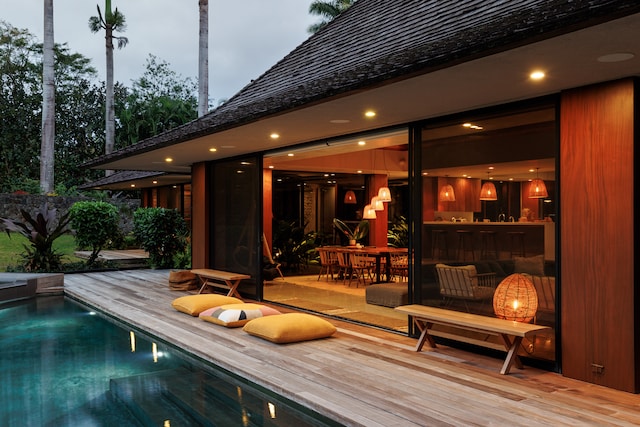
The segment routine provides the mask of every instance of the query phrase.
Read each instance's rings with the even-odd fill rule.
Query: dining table
[[[337,247],[334,249],[348,254],[357,253],[367,255],[375,258],[375,279],[372,284],[391,282],[391,253],[398,253],[408,255],[408,249],[388,246],[344,246],[342,247]],[[386,280],[383,280],[382,265],[382,258],[385,257],[385,270]]]

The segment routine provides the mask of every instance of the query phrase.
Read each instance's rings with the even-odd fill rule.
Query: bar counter
[[[515,232],[523,233],[522,237],[524,242],[524,256],[544,255],[545,260],[555,260],[555,222],[459,222],[437,221],[425,221],[423,225],[423,253],[425,257],[432,257],[432,253],[436,259],[463,260],[462,253],[458,257],[461,242],[458,230],[470,232],[470,237],[475,260],[480,260],[482,254],[484,258],[510,258],[513,251],[519,252],[520,248],[516,238],[513,242],[517,247],[512,247],[512,238],[510,233]],[[435,231],[443,232],[449,253],[449,257],[443,257],[438,248],[432,248],[432,244],[437,244],[433,236]],[[483,253],[481,231],[487,231],[494,232],[497,253],[497,257],[493,253],[493,241],[488,241],[489,256]],[[471,253],[468,251],[466,260],[470,259]]]

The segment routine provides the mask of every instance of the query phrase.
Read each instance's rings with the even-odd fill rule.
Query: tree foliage
[[[87,262],[88,265],[92,265],[96,260],[101,250],[120,236],[118,208],[110,203],[98,201],[81,201],[73,204],[70,210],[71,226],[75,233],[76,244],[82,248],[87,247],[91,248],[92,252]]]
[[[310,14],[321,16],[321,21],[308,27],[308,33],[315,33],[329,23],[333,19],[353,5],[356,0],[339,0],[323,1],[315,0],[310,4],[309,11]]]
[[[171,268],[175,267],[174,257],[185,251],[187,244],[188,230],[184,219],[178,211],[173,209],[159,208],[138,208],[134,213],[134,232],[136,236],[141,243],[143,248],[149,253],[149,258],[153,267],[160,268]]]
[[[18,29],[0,20],[0,153],[0,192],[24,191],[31,193],[39,192],[42,103],[42,46],[28,30]],[[97,73],[90,60],[81,54],[70,52],[66,44],[56,44],[54,48],[55,56],[55,188],[73,188],[103,176],[104,172],[84,169],[78,166],[105,153],[105,83],[97,80]],[[120,83],[114,85],[116,119],[116,148],[122,148],[197,118],[196,84],[189,79],[184,79],[171,70],[169,64],[150,55],[143,75],[129,88]]]

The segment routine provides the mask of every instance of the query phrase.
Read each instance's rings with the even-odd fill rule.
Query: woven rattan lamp
[[[443,186],[440,190],[439,195],[439,201],[442,202],[455,202],[455,195],[453,187],[448,184]]]
[[[480,201],[497,201],[497,193],[495,185],[491,182],[487,180],[484,184],[482,184],[480,195]],[[489,173],[487,173],[488,177],[489,180]]]
[[[357,202],[356,196],[354,191],[352,190],[348,190],[345,194],[344,199],[344,203],[347,204],[356,204]]]
[[[544,198],[548,197],[547,189],[544,181],[538,178],[538,172],[536,172],[536,178],[531,181],[529,189],[529,198]]]
[[[493,306],[495,314],[498,318],[528,323],[535,317],[538,306],[538,299],[536,290],[532,282],[526,275],[516,273],[508,276],[499,284],[495,291],[493,299]]]

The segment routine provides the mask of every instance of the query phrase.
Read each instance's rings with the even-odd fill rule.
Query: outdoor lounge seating
[[[437,264],[436,269],[438,277],[438,282],[440,286],[440,293],[443,299],[443,305],[448,306],[455,300],[459,300],[463,302],[467,311],[469,311],[468,301],[478,301],[482,302],[492,299],[495,289],[495,273],[486,273],[478,274],[475,265],[469,265],[456,267],[443,264]]]

